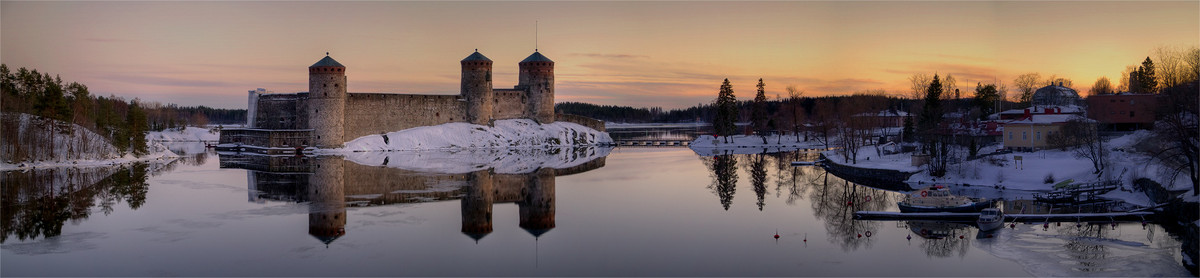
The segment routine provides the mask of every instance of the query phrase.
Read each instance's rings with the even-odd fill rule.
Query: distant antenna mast
[[[538,21],[535,20],[535,52],[538,52]]]

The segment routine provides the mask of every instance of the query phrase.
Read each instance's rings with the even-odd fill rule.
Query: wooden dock
[[[1087,213],[1065,214],[1005,214],[1005,222],[1034,222],[1038,223],[1047,222],[1111,222],[1148,221],[1153,219],[1155,213],[1147,212],[1115,212],[1113,213]],[[855,219],[862,220],[900,221],[907,220],[928,220],[962,222],[974,222],[978,217],[980,213],[912,213],[869,211],[860,211],[855,213]]]

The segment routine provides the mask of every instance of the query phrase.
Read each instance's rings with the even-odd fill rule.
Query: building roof
[[[309,67],[340,67],[344,68],[346,66],[344,66],[329,56],[327,55],[319,61],[311,66]]]
[[[1040,88],[1033,94],[1031,102],[1035,105],[1075,105],[1080,99],[1080,97],[1074,89],[1058,85],[1051,85]]]
[[[911,115],[906,112],[902,111],[890,110],[883,110],[876,113],[868,112],[860,113],[853,116],[867,116],[888,117],[907,117]]]
[[[1078,115],[1070,114],[1034,114],[1027,118],[1025,118],[1008,122],[1007,124],[1047,124],[1064,123],[1068,121],[1078,119],[1078,120],[1091,121],[1090,119],[1084,118]]]
[[[473,61],[485,61],[489,62],[493,61],[491,60],[476,50],[476,51],[464,59],[463,58],[462,62]]]
[[[1035,106],[1027,108],[1005,110],[999,113],[1002,114],[1024,114],[1026,109],[1030,109],[1030,114],[1043,114],[1047,113],[1047,110],[1056,108],[1061,109],[1061,114],[1074,114],[1083,113],[1084,109],[1082,107],[1075,105],[1062,105],[1058,106]]]
[[[535,52],[523,60],[522,59],[521,63],[532,62],[554,62],[543,55],[536,51]]]

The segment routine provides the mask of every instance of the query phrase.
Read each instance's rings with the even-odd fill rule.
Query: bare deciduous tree
[[[1049,142],[1053,142],[1055,148],[1070,149],[1076,157],[1085,158],[1089,159],[1093,164],[1095,174],[1099,175],[1106,167],[1108,163],[1107,159],[1108,153],[1104,146],[1103,141],[1099,135],[1096,122],[1092,120],[1083,118],[1074,118],[1065,123],[1062,127],[1059,132],[1051,134],[1047,138]]]
[[[1040,73],[1034,73],[1028,73],[1017,76],[1014,80],[1013,83],[1015,87],[1020,93],[1018,101],[1022,103],[1030,103],[1033,94],[1042,84]]]

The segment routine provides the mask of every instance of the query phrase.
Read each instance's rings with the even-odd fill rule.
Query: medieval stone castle
[[[519,83],[512,89],[493,89],[492,76],[492,60],[477,51],[460,61],[462,71],[460,95],[429,95],[374,93],[347,93],[346,67],[327,55],[309,68],[309,91],[297,93],[271,93],[262,89],[249,92],[247,129],[224,129],[220,139],[222,146],[255,147],[266,149],[339,148],[346,142],[366,135],[379,134],[422,126],[429,126],[455,122],[489,125],[495,120],[516,119],[531,119],[543,124],[561,120],[574,122],[603,132],[603,122],[572,115],[555,115],[554,110],[554,62],[537,51],[519,63]]]

